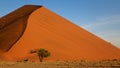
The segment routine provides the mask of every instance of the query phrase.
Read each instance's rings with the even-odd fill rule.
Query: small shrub
[[[40,62],[42,62],[44,58],[49,57],[50,56],[50,52],[49,51],[42,48],[41,49],[37,49],[33,50],[30,51],[31,54],[36,53],[37,53],[37,54],[39,57]]]

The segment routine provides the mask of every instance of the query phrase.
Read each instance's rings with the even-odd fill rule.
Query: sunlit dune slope
[[[0,43],[0,50],[8,50],[8,51],[1,54],[1,59],[10,60],[18,60],[27,58],[30,60],[36,60],[38,59],[37,55],[33,54],[32,56],[29,52],[30,52],[30,50],[41,48],[44,48],[50,51],[51,52],[51,56],[48,58],[46,59],[51,60],[73,60],[80,59],[93,60],[112,59],[116,58],[116,59],[120,58],[120,50],[111,44],[103,40],[87,31],[80,27],[74,24],[60,16],[51,11],[44,7],[37,8],[39,7],[33,6],[34,7],[35,7],[34,11],[14,21],[16,23],[11,23],[10,25],[6,26],[6,30],[8,30],[8,31],[5,32],[11,33],[6,35],[4,34],[5,30],[3,29],[0,34],[0,37],[5,39],[8,40],[3,42],[1,40]],[[30,5],[29,4],[26,8],[26,9],[29,8]],[[9,30],[8,29],[15,30],[13,32]],[[21,11],[19,12],[22,12],[27,11],[25,10]],[[10,36],[10,38],[5,38],[8,36]],[[8,27],[10,28],[7,29],[7,27]],[[14,18],[15,17],[11,18],[14,19]],[[27,27],[26,25],[24,24],[27,24]],[[25,27],[25,25],[26,26],[26,30]],[[10,43],[10,45],[7,44]],[[3,45],[6,44],[6,46]],[[22,9],[21,7],[20,9]],[[18,14],[17,16],[19,16]],[[3,36],[2,34],[3,32]],[[14,26],[11,26],[12,25]],[[2,46],[1,44],[2,43]]]

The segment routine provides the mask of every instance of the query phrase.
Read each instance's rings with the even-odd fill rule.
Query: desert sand
[[[46,60],[82,60],[80,59],[87,60],[95,60],[114,59],[120,59],[120,49],[116,47],[108,42],[98,37],[82,28],[76,25],[62,17],[53,12],[46,8],[42,6],[26,5],[22,7],[7,15],[0,19],[0,38],[2,38],[0,42],[0,59],[2,60],[17,61],[26,59],[26,58],[30,60],[31,61],[36,61],[38,60],[38,56],[35,54],[30,54],[29,52],[34,49],[43,48],[44,48],[51,52],[51,56],[45,59]]]
[[[120,60],[110,60],[96,61],[87,61],[83,60],[77,61],[79,60],[75,61],[51,61],[47,62],[49,61],[45,62],[47,61],[43,62],[28,62],[30,61],[26,62],[25,61],[23,62],[15,62],[1,61],[0,64],[0,68],[120,68]]]

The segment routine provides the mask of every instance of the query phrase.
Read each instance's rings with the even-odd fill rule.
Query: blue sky
[[[91,32],[96,35],[109,42],[110,42],[116,46],[120,48],[120,0],[0,0],[0,17],[4,16],[5,15],[22,6],[26,4],[41,5],[42,5],[53,11],[67,19],[80,26],[84,28],[90,32]]]

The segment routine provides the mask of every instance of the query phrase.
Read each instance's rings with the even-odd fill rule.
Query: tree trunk
[[[40,57],[39,58],[40,62],[43,62],[43,57],[38,56]]]

